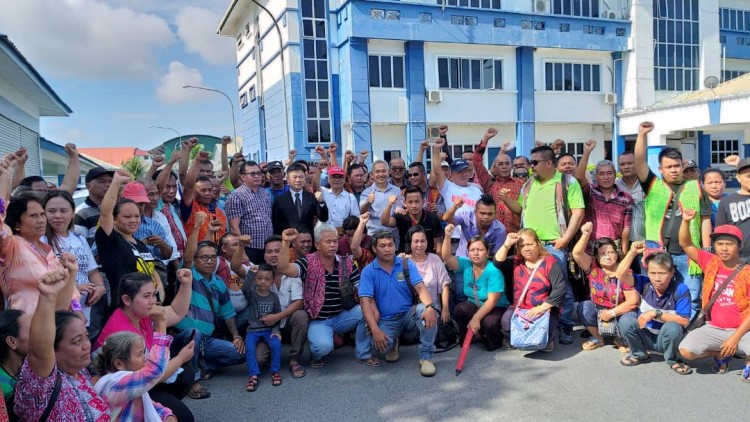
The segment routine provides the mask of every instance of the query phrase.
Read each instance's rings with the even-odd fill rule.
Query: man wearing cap
[[[145,208],[150,202],[146,189],[143,184],[136,182],[130,182],[124,186],[121,194],[122,198],[129,199],[137,204],[141,213],[141,223],[138,229],[133,236],[147,245],[150,253],[160,260],[169,260],[171,256],[173,249],[166,240],[167,234],[163,227],[154,219],[145,215]]]
[[[342,168],[336,166],[328,168],[328,181],[331,188],[321,187],[323,198],[329,211],[329,219],[328,223],[337,228],[341,234],[344,219],[350,216],[355,216],[359,217],[360,213],[359,205],[354,195],[344,189],[345,181],[345,173]]]
[[[87,238],[90,246],[95,247],[94,237],[99,219],[101,203],[111,183],[114,171],[106,169],[102,167],[95,167],[88,171],[85,177],[85,182],[89,195],[83,203],[77,206],[75,210],[76,214],[74,222],[76,232]]]
[[[715,255],[695,247],[690,232],[690,222],[697,214],[694,210],[686,209],[683,213],[679,236],[679,241],[686,254],[702,268],[704,277],[701,295],[702,306],[706,312],[706,324],[691,331],[687,335],[679,345],[680,353],[685,359],[694,360],[713,357],[712,369],[716,373],[726,373],[736,351],[750,359],[750,312],[749,300],[750,284],[750,267],[741,262],[739,252],[743,242],[743,234],[736,226],[724,225],[717,227],[711,234]],[[750,360],[747,360],[742,376],[744,381],[750,381]],[[718,298],[709,309],[706,309],[708,303],[716,293]]]
[[[735,160],[731,161],[727,158],[727,163],[731,165],[735,165],[737,169],[736,177],[740,185],[740,189],[736,192],[728,195],[720,200],[716,216],[716,226],[730,224],[739,228],[744,237],[750,237],[750,158],[745,158],[740,160],[738,156],[734,156]],[[740,252],[740,258],[746,262],[750,262],[750,242],[743,242]]]
[[[251,244],[245,247],[245,251],[250,261],[254,263],[259,263],[263,262],[265,240],[273,234],[272,213],[273,193],[261,187],[263,175],[258,164],[252,161],[242,163],[239,169],[239,175],[242,185],[233,191],[229,196],[226,203],[227,215],[229,219],[230,231],[236,235],[251,235]]]
[[[271,186],[267,188],[268,192],[272,194],[272,198],[288,191],[289,187],[284,178],[285,175],[284,170],[284,164],[280,161],[271,161],[267,166],[266,170],[267,172],[269,181]]]
[[[683,179],[687,181],[694,180],[698,180],[700,173],[698,166],[695,160],[689,159],[687,160],[683,160]]]

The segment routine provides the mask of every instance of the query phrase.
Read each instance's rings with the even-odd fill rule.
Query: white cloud
[[[216,30],[222,17],[220,13],[203,8],[190,6],[180,10],[175,17],[178,38],[183,42],[187,51],[200,55],[204,60],[213,65],[230,64],[234,63],[236,59],[233,39],[216,34]]]
[[[152,78],[155,72],[158,51],[176,40],[165,20],[153,14],[141,13],[122,7],[114,7],[97,0],[24,0],[4,2],[0,16],[0,27],[19,48],[28,59],[45,74],[61,77],[71,76],[86,79],[101,80],[121,78]]]
[[[203,86],[203,76],[197,69],[188,67],[183,63],[178,61],[174,61],[169,63],[169,71],[160,78],[157,88],[157,97],[162,103],[173,104],[205,100],[207,92],[195,89],[184,89],[181,85],[186,85]]]

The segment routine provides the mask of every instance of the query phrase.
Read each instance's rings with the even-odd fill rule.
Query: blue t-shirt
[[[642,298],[639,311],[642,313],[652,310],[658,309],[665,313],[672,313],[689,319],[691,314],[691,297],[689,289],[685,284],[674,279],[663,295],[658,296],[655,289],[648,280],[648,277],[638,276],[636,279],[636,288],[641,294]],[[653,333],[658,333],[664,323],[652,319],[647,323],[646,328]]]
[[[403,270],[402,259],[396,257],[392,271],[388,273],[379,263],[378,258],[364,268],[360,277],[358,293],[360,297],[369,297],[374,299],[380,313],[380,320],[390,320],[409,310],[413,303],[413,296],[411,288],[407,285]],[[409,260],[408,262],[409,274],[412,287],[424,282],[415,264]]]
[[[477,306],[481,307],[487,299],[488,293],[501,293],[501,297],[497,302],[496,307],[508,307],[509,303],[506,294],[503,294],[505,285],[503,273],[489,261],[478,280],[474,280],[472,265],[471,261],[467,258],[458,256],[458,260],[459,266],[458,271],[463,273],[464,283],[464,293],[467,297],[469,301]],[[475,298],[474,287],[476,284],[476,296],[479,300],[478,304]]]

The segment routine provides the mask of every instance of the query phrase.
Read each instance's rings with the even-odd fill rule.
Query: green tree
[[[190,152],[190,161],[192,162],[195,158],[196,156],[199,152],[204,150],[204,146],[202,144],[198,144],[193,147]],[[210,151],[209,154],[209,160],[211,156],[211,155]]]
[[[147,170],[146,165],[140,157],[135,157],[123,162],[121,166],[122,168],[130,173],[134,181],[142,178],[146,176]]]

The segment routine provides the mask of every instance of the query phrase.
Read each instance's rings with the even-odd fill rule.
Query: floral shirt
[[[617,294],[617,279],[608,277],[598,264],[592,258],[592,264],[588,273],[588,277],[590,288],[590,296],[592,301],[598,307],[608,309],[614,308],[616,305],[625,301],[624,291],[633,290],[633,286],[624,283],[620,283],[619,300],[616,300]]]
[[[51,374],[44,378],[35,373],[30,367],[26,358],[23,364],[20,373],[15,395],[15,412],[22,421],[38,421],[44,412],[55,385],[58,371],[62,378],[62,382],[58,397],[50,414],[48,420],[58,422],[105,422],[110,420],[110,412],[107,404],[94,390],[88,373],[85,369],[74,376],[65,373],[59,370],[56,363]]]

